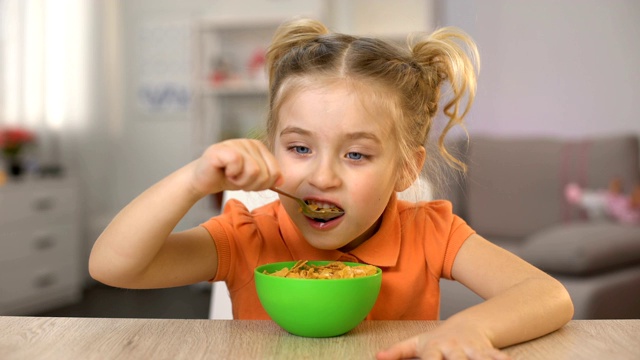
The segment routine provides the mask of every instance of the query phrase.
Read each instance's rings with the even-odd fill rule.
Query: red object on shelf
[[[266,60],[266,53],[264,49],[260,48],[254,51],[249,61],[248,66],[249,71],[252,76],[255,76],[257,72],[262,71],[264,67]]]
[[[30,131],[26,129],[19,127],[8,127],[0,130],[0,148],[5,155],[17,155],[20,151],[24,145],[34,142],[36,138],[34,134]]]

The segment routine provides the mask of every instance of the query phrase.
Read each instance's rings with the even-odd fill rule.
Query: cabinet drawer
[[[31,186],[24,188],[17,187],[4,189],[0,192],[0,221],[5,224],[24,219],[35,219],[48,217],[54,214],[64,214],[76,211],[77,207],[77,196],[76,192],[73,188],[66,186]]]
[[[70,221],[62,221],[60,225],[25,227],[13,226],[14,231],[11,231],[12,227],[4,228],[0,228],[0,263],[14,259],[24,259],[32,255],[43,254],[54,254],[59,251],[63,252],[70,252],[78,248],[79,241],[77,223],[69,220]]]
[[[39,296],[60,289],[79,286],[80,280],[80,267],[79,255],[74,252],[68,254],[66,259],[57,251],[50,254],[43,254],[33,255],[25,259],[7,261],[0,263],[0,305],[10,306],[26,298]]]

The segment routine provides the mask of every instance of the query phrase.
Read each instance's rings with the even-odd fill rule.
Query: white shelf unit
[[[201,19],[196,26],[194,48],[196,67],[196,88],[194,94],[195,112],[195,127],[196,151],[198,156],[209,145],[228,138],[251,137],[258,131],[263,130],[268,108],[268,88],[266,72],[263,64],[258,64],[252,69],[250,64],[254,56],[265,52],[277,27],[287,19],[275,18],[209,19]],[[216,73],[220,68],[228,70]]]
[[[0,315],[23,315],[32,314],[58,306],[79,301],[81,297],[82,287],[80,221],[78,190],[76,182],[68,177],[59,179],[35,180],[28,179],[8,183],[0,187]]]
[[[267,113],[267,77],[263,66],[252,76],[248,67],[251,57],[257,49],[266,50],[277,27],[283,22],[292,18],[291,14],[285,13],[273,16],[203,17],[196,22],[193,47],[195,71],[194,102],[195,109],[194,144],[195,156],[200,155],[209,145],[229,137],[249,137],[255,128],[263,128]],[[403,43],[409,33],[433,30],[435,2],[431,0],[401,0],[397,1],[377,0],[325,0],[301,6],[307,9],[299,14],[308,13],[310,17],[322,20],[331,30],[364,35],[380,36]],[[210,77],[218,64],[225,64],[233,75],[226,81],[214,82]]]

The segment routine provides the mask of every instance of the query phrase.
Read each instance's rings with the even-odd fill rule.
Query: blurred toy
[[[248,63],[248,67],[249,75],[252,80],[257,83],[268,84],[268,79],[267,74],[265,66],[266,60],[266,51],[261,48],[257,48],[253,53],[250,58]]]
[[[213,67],[212,72],[210,75],[210,81],[215,85],[220,85],[224,83],[229,81],[233,76],[233,69],[232,62],[228,59],[224,57],[218,57],[213,59],[212,66]]]
[[[584,210],[590,220],[611,220],[622,223],[629,224],[640,224],[640,184],[636,185],[631,193],[627,195],[623,193],[622,181],[616,178],[611,181],[608,189],[592,190],[594,189],[586,189],[575,183],[569,183],[565,188],[565,198],[570,204],[575,205]]]

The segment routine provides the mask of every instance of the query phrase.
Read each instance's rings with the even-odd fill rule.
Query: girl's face
[[[346,213],[339,218],[325,222],[318,221],[305,217],[299,210],[299,205],[285,197],[281,197],[282,203],[294,222],[311,245],[320,249],[341,249],[348,252],[375,234],[380,217],[396,187],[397,175],[397,152],[392,135],[391,122],[380,112],[367,111],[358,98],[345,84],[339,83],[333,85],[300,91],[283,103],[279,113],[274,145],[274,152],[283,172],[285,183],[280,187],[311,203],[335,205],[343,209]]]

